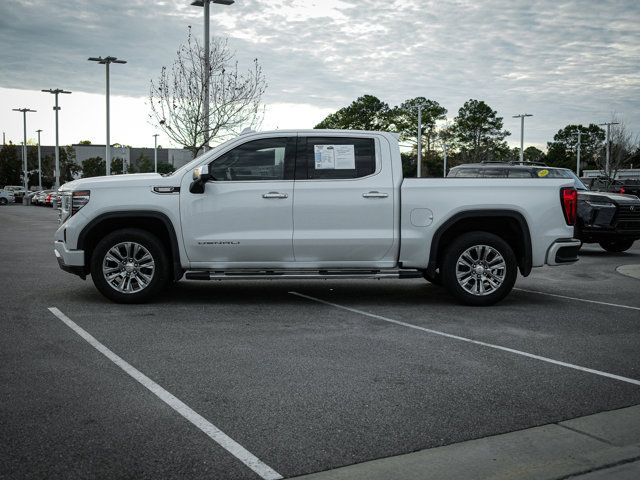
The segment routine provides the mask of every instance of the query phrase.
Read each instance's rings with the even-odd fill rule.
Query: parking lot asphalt
[[[15,205],[0,208],[2,324],[0,386],[0,478],[189,478],[252,479],[260,476],[100,352],[47,309],[56,308],[105,347],[193,410],[283,477],[301,475],[533,427],[640,404],[640,280],[616,272],[618,266],[640,264],[640,241],[629,252],[611,255],[596,246],[583,246],[580,262],[571,266],[535,269],[529,278],[519,278],[515,289],[501,304],[486,308],[460,307],[444,290],[421,280],[211,282],[181,281],[156,302],[125,307],[108,302],[86,281],[60,271],[53,254],[52,237],[57,225],[56,212],[46,208]]]

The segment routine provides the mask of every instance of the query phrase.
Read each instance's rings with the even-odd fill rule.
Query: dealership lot
[[[421,280],[273,282],[179,282],[163,299],[147,305],[126,306],[109,303],[87,282],[61,272],[51,250],[57,215],[50,209],[14,205],[0,208],[2,331],[0,339],[2,423],[0,477],[231,478],[289,477],[518,430],[640,404],[640,280],[615,272],[620,265],[640,264],[640,241],[627,254],[607,254],[596,246],[584,246],[580,262],[574,266],[536,269],[530,277],[519,279],[514,292],[496,307],[476,308],[459,306],[443,290]],[[104,355],[104,347],[124,361],[119,365]],[[96,341],[81,337],[83,331]]]

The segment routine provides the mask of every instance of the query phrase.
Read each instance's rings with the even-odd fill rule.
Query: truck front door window
[[[285,153],[287,149],[287,138],[274,138],[251,141],[237,147],[213,161],[210,165],[210,172],[217,181],[272,181],[285,179]]]

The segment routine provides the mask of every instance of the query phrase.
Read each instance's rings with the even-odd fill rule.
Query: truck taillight
[[[76,213],[89,202],[90,198],[90,193],[89,189],[84,191],[76,191],[72,192],[71,205],[71,215],[74,215]]]
[[[577,209],[577,189],[570,187],[566,187],[561,189],[560,193],[561,201],[562,206],[564,215],[567,225],[576,225]]]
[[[623,185],[621,188],[620,186],[619,193],[621,194],[625,194],[626,191]]]

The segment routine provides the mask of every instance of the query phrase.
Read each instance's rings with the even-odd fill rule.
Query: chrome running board
[[[267,279],[271,280],[278,279],[288,280],[311,279],[393,279],[420,278],[423,276],[421,271],[415,270],[359,270],[355,269],[347,270],[326,269],[316,270],[253,270],[241,270],[189,271],[185,273],[185,278],[189,280],[250,280]]]

